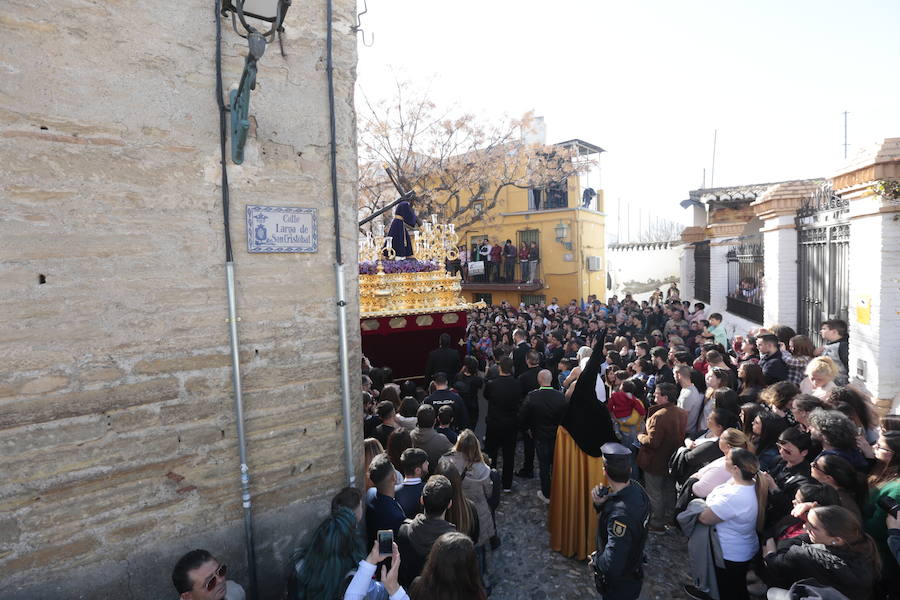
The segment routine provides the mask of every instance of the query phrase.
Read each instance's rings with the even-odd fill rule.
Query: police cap
[[[631,451],[620,443],[610,442],[605,444],[601,447],[601,451],[605,460],[611,464],[628,464],[631,457]]]

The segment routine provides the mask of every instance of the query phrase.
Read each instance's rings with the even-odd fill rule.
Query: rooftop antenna
[[[848,154],[847,127],[847,123],[848,111],[845,110],[843,113],[844,119],[844,159],[846,159]]]
[[[715,160],[716,156],[717,134],[717,129],[715,129],[714,132],[713,150],[711,171],[710,178],[710,187],[713,188],[715,187],[714,182]]]

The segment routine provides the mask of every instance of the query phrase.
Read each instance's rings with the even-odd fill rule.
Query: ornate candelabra
[[[422,229],[413,232],[412,241],[414,257],[397,259],[391,237],[366,234],[359,241],[360,275],[359,279],[360,309],[363,316],[377,316],[395,314],[409,314],[466,309],[470,306],[461,295],[461,280],[459,275],[450,275],[444,268],[445,261],[458,259],[457,245],[459,238],[454,225],[437,223],[436,216],[424,223]]]

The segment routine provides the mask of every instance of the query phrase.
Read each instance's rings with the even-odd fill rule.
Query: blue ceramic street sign
[[[317,209],[297,207],[247,205],[246,210],[248,251],[252,253],[300,253],[317,252]]]

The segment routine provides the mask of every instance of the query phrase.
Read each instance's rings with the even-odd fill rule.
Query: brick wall
[[[4,93],[0,98],[0,158],[5,169],[0,191],[5,209],[0,227],[0,431],[4,473],[0,486],[0,581],[4,598],[139,598],[171,596],[170,567],[185,550],[203,545],[226,560],[239,581],[245,577],[236,441],[228,343],[214,57],[213,3],[195,0],[173,3],[92,3],[38,0],[11,3],[0,20]],[[335,311],[334,246],[329,181],[324,2],[293,3],[286,24],[285,59],[273,45],[261,61],[257,88],[251,100],[252,127],[244,165],[228,168],[232,184],[231,233],[234,241],[249,460],[263,598],[274,595],[288,554],[324,511],[329,495],[344,484]],[[336,0],[335,35],[338,153],[344,259],[356,263],[355,191],[356,163],[353,99],[357,42],[349,28],[356,3]],[[247,254],[244,212],[247,203],[313,207],[319,210],[319,251],[312,255]],[[247,44],[223,22],[225,87],[237,87]],[[350,310],[351,365],[360,364],[356,305]],[[355,270],[351,267],[350,298],[356,298]]]

